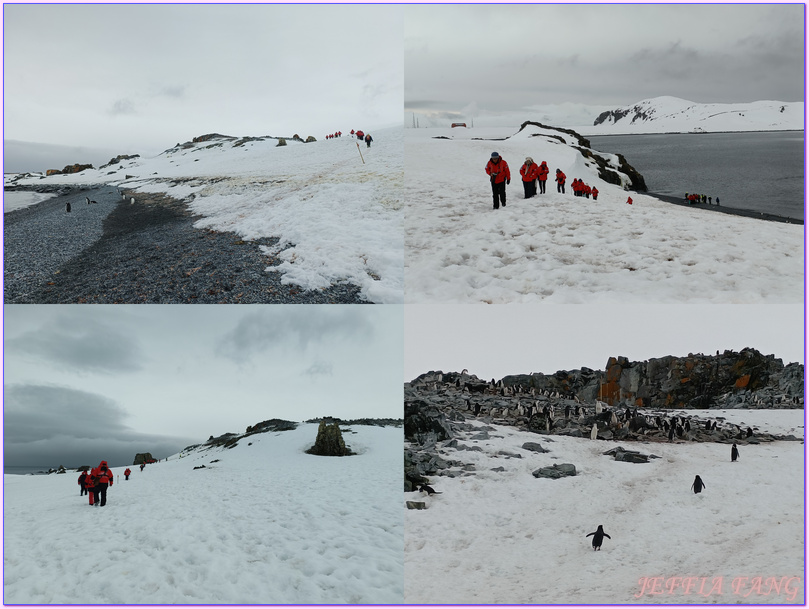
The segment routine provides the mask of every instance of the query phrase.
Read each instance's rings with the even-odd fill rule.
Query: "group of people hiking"
[[[706,204],[712,204],[712,196],[707,196],[703,194],[685,193],[685,198],[691,205],[701,203]],[[716,197],[716,205],[720,205],[720,201],[719,197]]]
[[[366,134],[361,130],[356,130],[352,129],[350,133],[352,136],[356,134],[357,140],[364,141],[369,148],[373,139],[370,134]],[[342,136],[341,130],[336,132],[325,136],[325,139],[331,139],[338,138]]]
[[[356,136],[358,140],[363,141],[363,139],[369,148],[373,139],[370,134],[366,134],[361,129],[356,131],[352,129],[350,133]]]
[[[107,461],[101,461],[99,466],[82,472],[77,480],[80,487],[80,496],[88,495],[90,506],[97,506],[102,507],[106,505],[106,497],[107,489],[113,485],[114,474],[108,465]],[[128,466],[123,472],[127,481],[132,472]],[[140,468],[142,472],[146,464],[141,463]]]
[[[511,174],[508,164],[497,152],[493,152],[485,169],[490,178],[492,189],[494,210],[506,205],[506,185],[510,183]],[[544,194],[546,190],[546,184],[549,173],[547,162],[543,161],[537,165],[531,157],[526,157],[525,162],[520,169],[526,199],[533,197],[537,194],[537,183],[539,187],[539,194]],[[584,196],[589,198],[592,193],[593,200],[597,200],[598,190],[585,184],[582,180],[577,178],[573,181],[572,186],[575,196]],[[558,193],[565,194],[566,175],[558,167],[554,175]]]

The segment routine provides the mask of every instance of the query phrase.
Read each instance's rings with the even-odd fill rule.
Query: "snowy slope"
[[[371,149],[349,136],[305,144],[287,139],[287,146],[277,147],[277,139],[267,138],[243,142],[236,138],[219,138],[177,146],[155,157],[127,159],[113,165],[74,174],[18,179],[16,183],[42,186],[56,184],[111,184],[138,192],[160,192],[187,201],[191,210],[204,217],[194,226],[237,233],[247,240],[268,237],[281,238],[274,254],[283,261],[271,271],[284,273],[283,282],[315,290],[344,279],[361,287],[361,295],[376,303],[401,303],[403,296],[403,241],[402,237],[403,129],[391,128],[375,132]]]
[[[405,599],[407,603],[532,603],[753,604],[804,603],[804,446],[799,441],[740,446],[740,461],[731,464],[729,445],[708,443],[623,443],[625,448],[663,457],[641,464],[617,462],[602,453],[622,443],[526,433],[507,426],[490,425],[489,440],[468,440],[473,431],[458,439],[464,445],[481,447],[482,452],[445,450],[447,457],[475,465],[475,475],[431,478],[431,484],[440,495],[405,493],[405,500],[427,501],[427,510],[405,512]],[[732,412],[765,431],[788,430],[800,438],[803,434],[803,410]],[[533,478],[531,471],[557,463],[574,463],[578,476],[553,480]],[[590,534],[600,524],[609,536],[598,553],[592,551]],[[538,442],[551,452],[539,455],[520,448],[525,441]],[[689,489],[696,475],[700,475],[707,488],[697,496]],[[659,578],[654,595],[643,591],[643,578]],[[697,578],[693,587],[670,578]],[[774,577],[780,592],[765,581]],[[499,451],[522,455],[512,459]],[[754,578],[764,578],[757,589]]]
[[[338,458],[316,457],[302,452],[313,444],[318,425],[303,424],[293,431],[259,434],[244,439],[233,449],[214,448],[170,457],[168,461],[147,466],[142,473],[136,466],[129,481],[124,480],[122,467],[115,467],[116,483],[109,489],[107,507],[90,507],[86,497],[79,497],[78,474],[39,476],[4,476],[4,602],[45,604],[222,603],[398,603],[403,599],[403,520],[401,498],[402,428],[357,426],[343,437],[358,456]]]
[[[668,204],[651,197],[632,193],[633,205],[626,205],[628,192],[599,178],[594,166],[573,148],[557,140],[532,135],[537,129],[530,127],[517,134],[518,127],[469,129],[408,129],[405,133],[405,245],[405,302],[410,303],[468,302],[479,303],[550,302],[555,303],[632,302],[643,303],[730,303],[803,302],[803,228]],[[509,163],[512,176],[506,209],[493,210],[490,184],[484,168],[494,150]],[[545,194],[525,201],[519,171],[526,156],[548,163],[551,171]],[[569,186],[576,176],[599,190],[598,200],[573,197]],[[557,167],[567,175],[566,194],[557,194],[553,176]]]
[[[581,126],[581,132],[589,135],[604,134],[731,132],[758,131],[804,130],[804,102],[759,101],[747,103],[721,104],[696,103],[675,97],[664,96],[640,101],[633,105],[609,110],[597,116],[591,124]]]

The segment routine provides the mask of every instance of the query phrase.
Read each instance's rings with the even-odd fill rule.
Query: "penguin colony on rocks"
[[[420,399],[440,409],[466,412],[465,416],[480,418],[489,423],[526,427],[530,430],[594,439],[643,439],[649,441],[675,442],[694,441],[733,442],[730,461],[735,462],[739,456],[737,442],[755,443],[780,439],[797,439],[790,436],[783,438],[766,434],[756,435],[751,426],[744,430],[720,417],[706,419],[663,411],[655,412],[640,412],[638,408],[613,408],[597,399],[591,407],[582,403],[575,394],[529,388],[519,385],[507,386],[500,380],[482,381],[465,369],[460,373],[426,373],[406,386],[406,399]],[[585,536],[592,537],[593,551],[600,550],[604,537],[611,539],[600,524],[596,531]],[[690,487],[696,495],[707,487],[698,474]],[[441,494],[425,483],[418,490],[429,495]],[[588,431],[582,433],[582,426]]]

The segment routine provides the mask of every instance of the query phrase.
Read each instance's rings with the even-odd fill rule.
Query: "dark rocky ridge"
[[[687,408],[803,408],[803,366],[797,363],[786,366],[772,355],[764,356],[752,348],[714,356],[694,355],[653,359],[643,362],[630,362],[625,358],[610,358],[603,372],[585,368],[553,374],[511,375],[492,383],[464,373],[430,371],[405,385],[405,492],[409,492],[430,481],[428,476],[474,476],[475,466],[463,462],[463,452],[482,449],[465,441],[485,440],[497,429],[489,425],[511,426],[543,437],[542,443],[551,441],[554,435],[589,438],[595,426],[596,439],[646,443],[667,442],[706,442],[752,444],[782,440],[803,441],[791,435],[781,436],[759,429],[728,423],[724,417],[689,414]],[[630,450],[622,450],[622,460],[645,461]],[[525,444],[514,449],[542,453],[543,447]],[[522,458],[517,451],[503,458]],[[601,389],[603,401],[597,401]]]
[[[624,173],[631,179],[631,189],[640,192],[646,192],[647,188],[643,176],[627,162],[623,155],[617,154],[619,165],[615,166],[607,159],[601,156],[591,148],[590,141],[573,130],[549,126],[535,121],[525,121],[521,126],[519,131],[523,130],[526,126],[531,125],[545,129],[558,131],[574,137],[578,143],[578,146],[574,146],[584,157],[593,161],[598,167],[598,177],[608,183],[620,186],[621,182],[618,172]],[[564,143],[564,139],[560,135],[557,139]]]

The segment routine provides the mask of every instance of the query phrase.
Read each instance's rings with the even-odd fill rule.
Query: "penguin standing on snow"
[[[603,531],[603,525],[599,525],[596,531],[588,534],[587,533],[586,537],[593,536],[592,544],[594,552],[600,550],[604,537],[611,538],[610,536]]]
[[[691,488],[693,489],[695,494],[696,494],[700,493],[705,486],[699,475],[696,475],[696,476]]]
[[[428,485],[424,484],[422,484],[419,489],[421,492],[425,492],[429,495],[439,494],[443,494],[440,492],[438,492]]]
[[[735,442],[732,446],[731,453],[731,458],[732,462],[734,462],[738,459],[739,455],[739,451]]]

